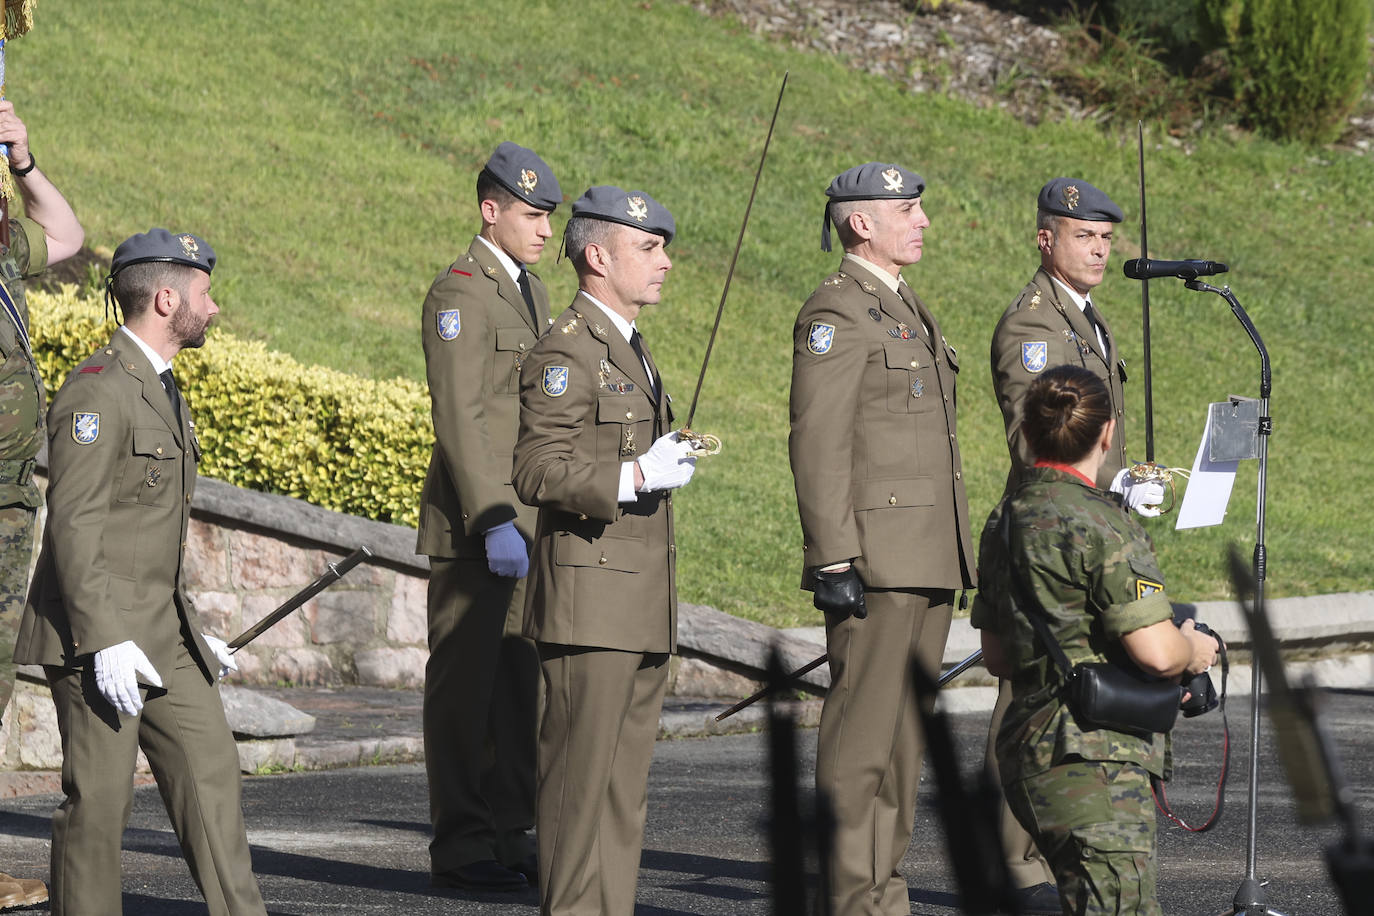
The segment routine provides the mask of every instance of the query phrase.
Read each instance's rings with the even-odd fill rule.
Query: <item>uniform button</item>
[[[633,412],[631,411],[627,411],[626,414],[626,419],[633,419]]]
[[[606,565],[607,559],[603,554],[598,561],[599,565]]]
[[[919,364],[918,360],[913,359],[910,364],[912,368],[919,368]]]
[[[463,513],[462,518],[467,521],[469,517],[468,513]]]
[[[585,514],[579,514],[578,518],[580,519],[578,520],[586,521],[589,517]]]
[[[164,453],[164,449],[160,446],[155,449],[156,453],[156,454],[161,455]]]
[[[956,437],[955,438],[955,434],[951,433],[949,437],[951,441],[954,441]]]
[[[185,495],[185,501],[188,505],[191,501],[191,497],[190,494],[186,494],[188,495]]]
[[[897,497],[894,495],[890,495],[889,500],[889,505],[895,506],[897,503]]]
[[[961,472],[957,471],[956,471],[954,475],[954,476],[956,480],[960,480],[961,478]]]

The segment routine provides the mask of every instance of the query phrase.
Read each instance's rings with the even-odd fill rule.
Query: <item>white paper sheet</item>
[[[1213,462],[1208,457],[1212,428],[1210,412],[1193,465],[1175,527],[1178,530],[1219,525],[1223,520],[1240,461]]]

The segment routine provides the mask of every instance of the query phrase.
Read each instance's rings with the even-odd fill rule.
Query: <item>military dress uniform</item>
[[[1161,914],[1156,895],[1156,824],[1149,776],[1168,778],[1168,737],[1081,728],[1060,696],[1061,675],[1025,614],[1012,612],[1010,575],[1022,575],[1049,617],[1049,626],[1071,663],[1108,661],[1133,667],[1120,641],[1123,635],[1173,617],[1149,537],[1116,495],[1093,487],[1077,475],[1054,467],[1031,467],[1009,499],[1011,558],[996,528],[1001,513],[995,510],[983,532],[980,554],[982,586],[972,611],[972,626],[994,630],[1006,654],[1014,698],[997,737],[997,754],[1008,803],[1051,864],[1067,913]]]
[[[0,721],[5,717],[14,684],[13,651],[28,584],[36,510],[42,503],[42,496],[32,480],[35,460],[43,441],[45,402],[44,387],[32,355],[24,281],[40,273],[48,264],[44,229],[27,218],[10,219],[10,245],[0,250],[0,333],[0,461]]]
[[[903,282],[895,292],[873,268],[848,255],[837,272],[827,278],[802,307],[795,323],[789,449],[804,542],[803,588],[811,588],[817,568],[851,560],[864,585],[867,619],[825,615],[831,686],[824,703],[817,749],[817,791],[829,799],[835,816],[829,911],[837,914],[907,914],[910,908],[906,882],[897,870],[910,840],[924,743],[908,667],[915,659],[932,673],[939,669],[951,620],[954,591],[974,585],[973,553],[956,426],[957,358],[928,309]],[[889,196],[919,196],[921,178],[901,170],[908,193]]]
[[[638,492],[633,502],[618,501],[622,464],[634,460],[672,426],[669,398],[601,306],[581,292],[522,366],[520,432],[514,455],[514,487],[522,500],[540,508],[527,596],[525,633],[538,643],[546,688],[545,710],[539,736],[538,836],[541,913],[574,916],[628,916],[632,913],[647,805],[647,780],[671,655],[676,645],[677,600],[671,495],[666,491]],[[629,192],[645,209],[644,230],[672,238],[672,216],[646,194]],[[586,195],[573,206],[573,219],[581,215]]]
[[[525,579],[494,575],[488,566],[483,532],[512,520],[528,542],[533,540],[535,510],[518,501],[511,486],[511,455],[518,431],[520,367],[549,323],[548,292],[537,276],[524,270],[530,300],[488,243],[480,237],[432,284],[423,306],[422,333],[436,442],[421,498],[417,553],[429,555],[428,642],[423,719],[433,839],[430,846],[432,872],[438,876],[467,864],[494,859],[511,867],[534,854],[527,833],[535,821],[535,747],[540,674],[536,649],[522,634]],[[562,198],[551,169],[530,150],[503,142],[486,171],[527,204],[551,211]]]
[[[1097,486],[1107,490],[1116,474],[1127,465],[1124,444],[1124,385],[1126,374],[1114,337],[1101,313],[1094,308],[1094,321],[1074,303],[1066,291],[1042,266],[1003,313],[993,333],[990,356],[994,390],[1003,416],[1010,461],[1006,492],[1012,492],[1023,471],[1034,463],[1021,430],[1024,400],[1031,383],[1047,368],[1067,364],[1085,367],[1104,382],[1109,394],[1112,414],[1117,422],[1111,447],[1098,472]],[[1102,192],[1085,181],[1060,178],[1047,183],[1038,194],[1038,209],[1058,215],[1093,221],[1121,221],[1121,210]],[[1002,806],[1000,837],[1014,884],[1025,889],[1053,879],[1049,867],[1009,808]],[[986,754],[993,777],[997,776],[994,747],[998,730],[1011,699],[1010,685],[1003,679],[991,719]]]
[[[266,914],[252,869],[241,806],[241,781],[237,751],[215,683],[221,665],[203,635],[183,577],[183,560],[200,450],[187,402],[177,394],[180,419],[156,370],[126,328],[120,328],[107,344],[74,369],[55,397],[49,415],[49,515],[15,653],[17,662],[44,665],[56,708],[63,749],[62,785],[66,798],[54,816],[51,858],[51,895],[53,916],[121,912],[120,841],[132,805],[132,777],[139,748],[145,752],[192,873],[211,914]],[[161,676],[163,688],[139,686],[146,699],[138,717],[121,716],[96,687],[92,652],[133,640]],[[137,235],[115,252],[113,272],[133,242],[135,256],[157,242]],[[198,254],[212,267],[215,255],[199,238]]]

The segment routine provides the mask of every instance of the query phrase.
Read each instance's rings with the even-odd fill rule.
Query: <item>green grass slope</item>
[[[962,354],[960,430],[973,513],[980,520],[998,497],[1007,459],[986,361],[994,321],[1034,270],[1034,194],[1049,176],[1080,175],[1112,193],[1128,212],[1108,278],[1098,293],[1130,366],[1128,444],[1132,457],[1144,457],[1138,285],[1119,276],[1119,263],[1137,253],[1135,140],[1078,124],[1023,125],[996,111],[904,92],[821,56],[772,46],[677,2],[445,2],[172,4],[125,0],[42,5],[34,32],[9,46],[9,93],[30,123],[37,157],[74,203],[96,247],[159,224],[204,234],[222,259],[215,278],[227,327],[302,359],[365,375],[424,377],[417,321],[429,280],[466,246],[475,227],[472,182],[487,154],[503,138],[537,147],[555,169],[570,200],[593,182],[644,188],[673,210],[679,226],[665,301],[643,319],[660,367],[686,409],[782,72],[792,74],[695,425],[724,438],[724,454],[705,462],[678,502],[681,596],[772,623],[814,622],[818,616],[797,589],[801,542],[786,454],[790,329],[798,305],[839,260],[818,250],[823,189],[837,171],[869,159],[901,161],[926,177],[926,258],[906,273]],[[1374,168],[1362,158],[1220,134],[1201,138],[1190,155],[1167,143],[1149,151],[1151,255],[1220,259],[1272,352],[1275,378],[1267,528],[1271,595],[1369,588],[1374,511],[1366,475],[1374,353],[1366,316],[1374,270]],[[1158,280],[1152,286],[1157,455],[1162,462],[1190,466],[1209,401],[1258,393],[1259,358],[1222,300]],[[1223,544],[1254,542],[1255,462],[1245,462],[1224,526],[1176,534],[1168,521],[1151,523],[1174,596],[1197,599],[1224,596]],[[572,269],[549,258],[538,267],[559,304],[576,289]]]

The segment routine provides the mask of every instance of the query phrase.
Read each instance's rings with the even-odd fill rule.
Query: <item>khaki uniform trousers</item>
[[[121,913],[121,841],[132,807],[132,781],[138,748],[144,750],[189,868],[212,916],[265,916],[266,909],[253,873],[241,805],[241,780],[237,752],[218,693],[182,644],[174,671],[159,671],[166,689],[141,688],[146,703],[138,718],[120,716],[96,689],[93,666],[81,669],[45,668],[56,708],[63,752],[62,785],[66,798],[54,816],[50,872],[51,913],[55,916],[116,916]]]
[[[538,851],[542,916],[632,916],[647,808],[647,782],[669,670],[669,655],[540,644],[540,655],[547,692],[546,705],[539,736]]]
[[[523,614],[525,580],[492,575],[485,558],[432,558],[428,593],[428,645],[423,708],[423,727],[433,839],[430,845],[431,871],[440,874],[477,861],[495,859],[511,867],[534,852],[527,830],[534,826],[536,738],[540,679],[538,655],[533,642],[519,635]]]
[[[867,619],[826,617],[831,686],[823,706],[818,742],[816,777],[817,793],[830,801],[836,827],[827,881],[831,916],[907,916],[910,912],[908,887],[898,868],[908,846],[912,832],[923,751],[923,735],[909,667],[916,660],[934,677],[940,666],[952,616],[953,590],[915,589],[866,591]]]
[[[1017,819],[1005,799],[1000,806],[999,831],[1002,848],[1013,885],[1018,888],[1029,888],[1044,883],[1055,883],[1055,879],[1048,863],[1036,847],[1034,840]],[[997,699],[991,718],[985,754],[985,764],[993,785],[1002,785],[996,755],[996,740],[1005,714],[1012,700],[1012,690],[1010,680],[1000,679]]]

